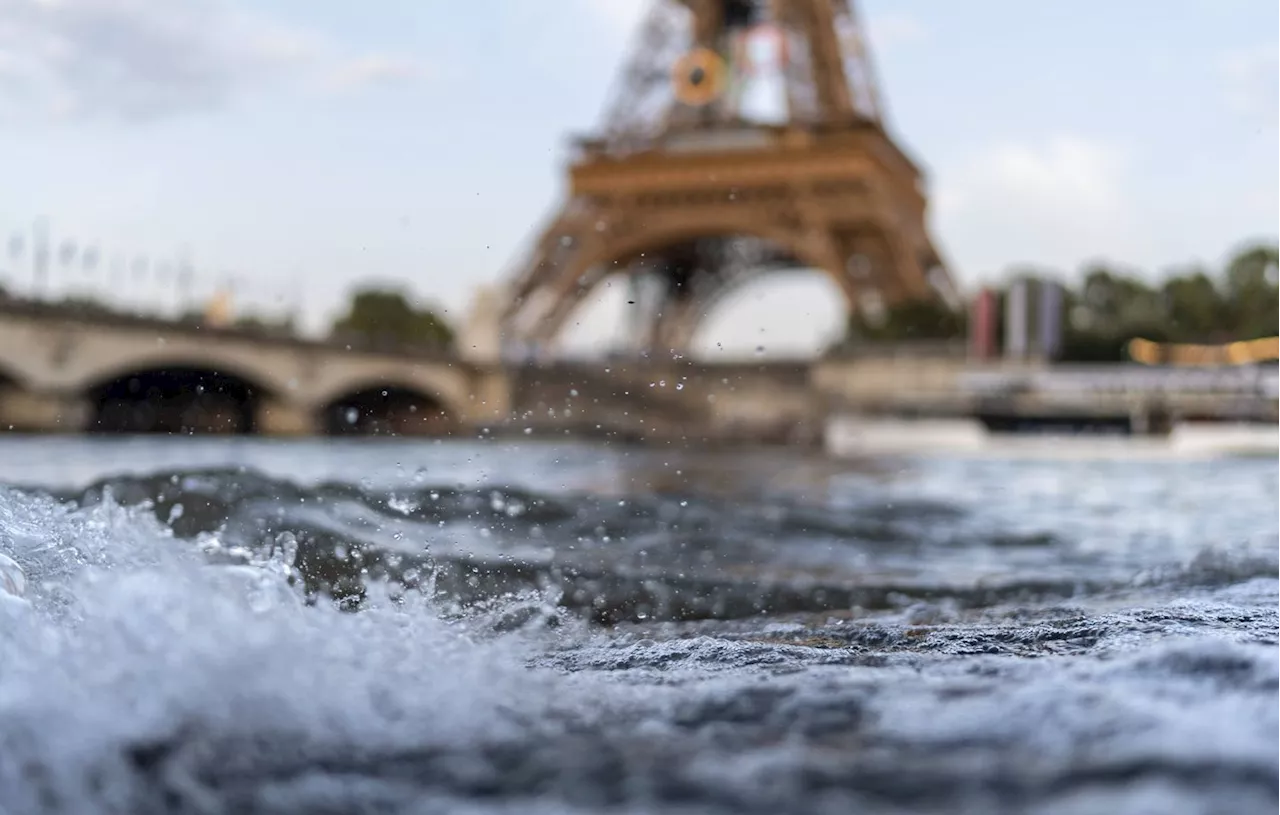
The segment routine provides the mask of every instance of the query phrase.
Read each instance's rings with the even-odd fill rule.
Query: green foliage
[[[1223,325],[1229,325],[1232,321],[1227,302],[1210,276],[1204,270],[1194,269],[1167,279],[1161,289],[1167,316],[1168,330],[1175,335],[1190,336],[1208,339],[1221,334]]]
[[[87,295],[77,295],[73,294],[65,297],[56,303],[56,307],[76,316],[91,317],[105,317],[118,315],[123,312],[111,305]]]
[[[1275,335],[1280,317],[1278,310],[1277,272],[1279,267],[1277,246],[1255,246],[1238,253],[1228,265],[1225,274],[1225,304],[1228,318],[1238,335],[1231,339],[1251,339],[1257,337]]]
[[[292,336],[296,333],[294,321],[292,315],[276,320],[255,314],[246,314],[236,319],[233,324],[235,328],[243,331],[265,335]]]
[[[414,348],[446,349],[452,347],[453,331],[445,321],[430,309],[415,308],[402,292],[380,289],[363,289],[354,294],[347,314],[335,322],[331,333],[335,339],[383,349]]]
[[[1064,330],[1062,354],[1063,361],[1112,362],[1126,360],[1128,342],[1137,336],[1159,342],[1216,344],[1276,335],[1280,318],[1277,307],[1280,297],[1277,285],[1277,248],[1273,245],[1253,245],[1238,252],[1218,275],[1197,266],[1174,270],[1156,284],[1135,273],[1095,264],[1085,268],[1078,284],[1064,293]],[[850,320],[848,342],[959,339],[965,337],[965,316],[951,313],[939,302],[906,302],[888,310],[876,322],[856,313]],[[1003,314],[1004,291],[997,292],[997,312]],[[998,319],[997,335],[1003,330],[1003,319]]]
[[[1127,359],[1128,340],[1138,337],[1159,342],[1216,344],[1276,335],[1278,323],[1277,252],[1274,246],[1252,246],[1236,254],[1218,276],[1198,266],[1171,271],[1160,284],[1151,284],[1137,276],[1099,267],[1088,269],[1078,292],[1071,292],[1064,341],[1064,359],[1070,361],[1119,361]]]
[[[875,318],[857,312],[850,318],[850,335],[864,341],[899,342],[960,339],[965,335],[966,314],[952,310],[940,300],[926,299],[905,301],[886,308],[883,314]]]

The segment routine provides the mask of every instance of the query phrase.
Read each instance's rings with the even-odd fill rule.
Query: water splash
[[[750,507],[697,493],[633,493],[625,499],[502,487],[302,485],[252,472],[186,471],[139,479],[117,478],[58,498],[0,489],[0,549],[27,575],[24,610],[0,616],[0,802],[18,812],[602,811],[667,812],[1026,812],[1275,811],[1279,582],[1261,523],[1233,546],[1161,536],[1168,556],[1153,562],[1148,527],[1108,517],[1001,524],[1002,510],[929,493],[847,492],[833,504],[805,505],[772,495]],[[317,590],[323,556],[339,559],[362,599],[355,614],[338,594]],[[944,581],[883,568],[897,557],[971,566]],[[521,578],[504,591],[465,594],[485,558]],[[567,613],[599,598],[635,612],[594,627]],[[1036,570],[1056,562],[1073,588],[1063,597]],[[1105,523],[1114,531],[1114,554],[1083,543]],[[1009,491],[1055,491],[1028,477]],[[697,571],[699,550],[723,558]],[[780,585],[807,601],[788,608]],[[712,603],[706,615],[679,609]]]
[[[26,579],[25,574],[15,561],[4,554],[0,554],[0,591],[12,598],[22,599],[26,591]]]

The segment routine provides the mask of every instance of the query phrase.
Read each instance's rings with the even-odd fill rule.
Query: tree
[[[1217,340],[1230,320],[1227,304],[1220,289],[1204,270],[1196,268],[1174,276],[1165,281],[1162,290],[1167,318],[1169,339],[1179,342],[1203,343]]]
[[[1080,362],[1118,362],[1127,360],[1130,340],[1139,337],[1157,342],[1213,344],[1275,336],[1280,322],[1278,281],[1280,265],[1276,246],[1260,244],[1244,247],[1217,274],[1194,265],[1171,271],[1158,283],[1138,273],[1098,263],[1085,267],[1077,285],[1064,291],[1063,339],[1060,360]],[[957,338],[963,335],[966,315],[949,313],[940,302],[906,302],[883,311],[875,320],[858,313],[850,319],[847,343]],[[1032,268],[1009,269],[1008,280],[1046,276]],[[1008,291],[997,291],[997,313],[1003,314]],[[1002,334],[1003,319],[996,319],[996,335]]]
[[[879,319],[871,319],[856,310],[850,317],[849,333],[851,337],[867,341],[937,341],[963,338],[965,330],[965,315],[952,310],[940,299],[914,299],[891,305],[885,309]]]
[[[1162,342],[1217,344],[1276,335],[1280,316],[1277,311],[1277,249],[1273,246],[1258,245],[1247,248],[1236,255],[1218,275],[1195,266],[1173,271],[1157,286],[1148,285],[1139,275],[1118,273],[1099,264],[1086,270],[1078,291],[1067,293],[1072,305],[1065,338],[1064,359],[1070,361],[1119,361],[1127,359],[1127,342],[1136,337]]]
[[[269,317],[255,314],[246,314],[237,318],[234,323],[234,327],[247,332],[270,335],[293,336],[296,332],[293,315],[289,315],[282,318],[273,320]]]
[[[1277,280],[1278,255],[1277,247],[1256,245],[1237,253],[1228,264],[1224,276],[1225,295],[1229,321],[1234,330],[1232,339],[1249,339],[1276,335],[1280,315],[1277,308],[1278,295]]]
[[[453,340],[453,331],[445,321],[430,309],[415,308],[403,293],[395,290],[369,288],[354,292],[347,314],[335,322],[331,334],[336,339],[381,348],[421,348],[444,349],[451,347]]]
[[[1168,340],[1169,319],[1167,313],[1166,299],[1161,292],[1142,279],[1137,273],[1115,271],[1096,265],[1085,277],[1081,300],[1085,313],[1089,315],[1087,331],[1080,331],[1073,326],[1066,333],[1063,359],[1085,361],[1122,361],[1126,359],[1128,342],[1136,335],[1156,341]]]
[[[104,317],[117,315],[123,312],[109,304],[88,295],[81,295],[73,294],[65,297],[55,305],[59,308],[77,317]]]

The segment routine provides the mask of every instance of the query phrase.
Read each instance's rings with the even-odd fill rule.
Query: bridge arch
[[[444,436],[455,432],[459,427],[460,414],[444,397],[416,383],[394,380],[386,381],[360,380],[349,383],[341,390],[325,395],[317,408],[317,425],[328,435]]]
[[[523,326],[532,340],[546,343],[557,337],[578,305],[611,275],[647,252],[658,252],[681,243],[702,238],[740,236],[761,239],[796,258],[795,268],[811,268],[828,276],[842,296],[847,313],[856,307],[863,286],[845,265],[853,247],[843,244],[828,227],[810,227],[781,216],[773,222],[745,210],[740,214],[718,210],[689,217],[687,213],[678,213],[679,217],[656,215],[635,231],[622,236],[591,235],[558,274],[529,299],[542,298],[541,309],[522,310],[518,317],[531,320]],[[872,253],[891,268],[896,266],[903,247],[893,239],[895,233],[870,212],[858,224],[855,241],[873,248]]]
[[[0,382],[10,385],[20,385],[28,387],[41,381],[43,371],[48,367],[45,354],[32,353],[32,349],[20,341],[25,337],[16,336],[17,332],[4,330],[6,326],[0,325]]]
[[[442,407],[450,416],[463,417],[469,416],[474,372],[467,365],[456,360],[397,360],[371,359],[366,356],[351,354],[336,356],[312,371],[303,388],[293,394],[299,405],[313,411],[321,411],[346,396],[373,389],[394,389],[414,393]]]
[[[648,252],[657,253],[688,242],[706,238],[744,237],[757,239],[794,260],[794,264],[756,269],[738,279],[727,279],[722,289],[709,292],[707,303],[698,298],[687,302],[687,314],[667,315],[681,340],[670,344],[674,348],[684,347],[697,329],[701,316],[715,306],[717,301],[744,285],[785,269],[812,269],[826,276],[834,285],[848,313],[856,306],[860,288],[859,282],[846,268],[847,247],[839,246],[832,232],[825,229],[809,229],[781,217],[775,222],[764,221],[757,215],[715,211],[697,218],[660,216],[645,222],[644,227],[624,236],[592,236],[560,273],[537,293],[543,298],[542,309],[537,306],[519,316],[533,318],[527,328],[533,340],[546,344],[556,339],[577,309],[608,279]],[[870,216],[862,226],[868,235],[885,232]],[[886,241],[884,250],[893,251]]]
[[[791,253],[804,265],[823,270],[836,278],[851,301],[855,293],[850,280],[843,274],[835,248],[816,245],[817,239],[807,239],[799,230],[763,224],[751,219],[716,218],[695,221],[647,224],[643,230],[620,240],[597,241],[564,269],[553,285],[557,301],[571,300],[575,286],[588,291],[615,270],[625,266],[646,252],[656,252],[682,243],[700,238],[743,236],[763,239]]]
[[[260,403],[274,392],[259,379],[231,365],[230,369],[179,359],[169,361],[116,367],[100,373],[97,378],[83,384],[81,392],[90,405],[85,428],[88,432],[193,434],[198,433],[243,434],[255,432]]]
[[[689,310],[694,313],[674,324],[670,339],[673,346],[687,349],[688,358],[712,361],[727,361],[735,356],[805,358],[819,356],[832,343],[845,335],[849,319],[848,308],[834,282],[819,270],[798,267],[784,276],[765,273],[745,275],[690,301]],[[804,322],[803,331],[796,328],[797,317]]]
[[[46,385],[69,391],[84,393],[103,382],[132,372],[178,368],[218,372],[253,384],[259,392],[280,395],[292,390],[294,371],[261,353],[256,344],[239,338],[213,339],[194,333],[169,333],[158,339],[153,335],[147,340],[131,330],[115,335],[108,334],[101,343],[86,336],[77,336],[65,350],[66,362],[58,365],[56,371],[45,374]]]

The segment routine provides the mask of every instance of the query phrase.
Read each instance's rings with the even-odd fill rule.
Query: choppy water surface
[[[775,453],[713,454],[582,446],[0,438],[0,529],[0,550],[23,568],[26,599],[0,594],[0,812],[673,812],[1262,813],[1277,809],[1278,466],[1274,460],[1156,462],[909,459],[840,463]]]

